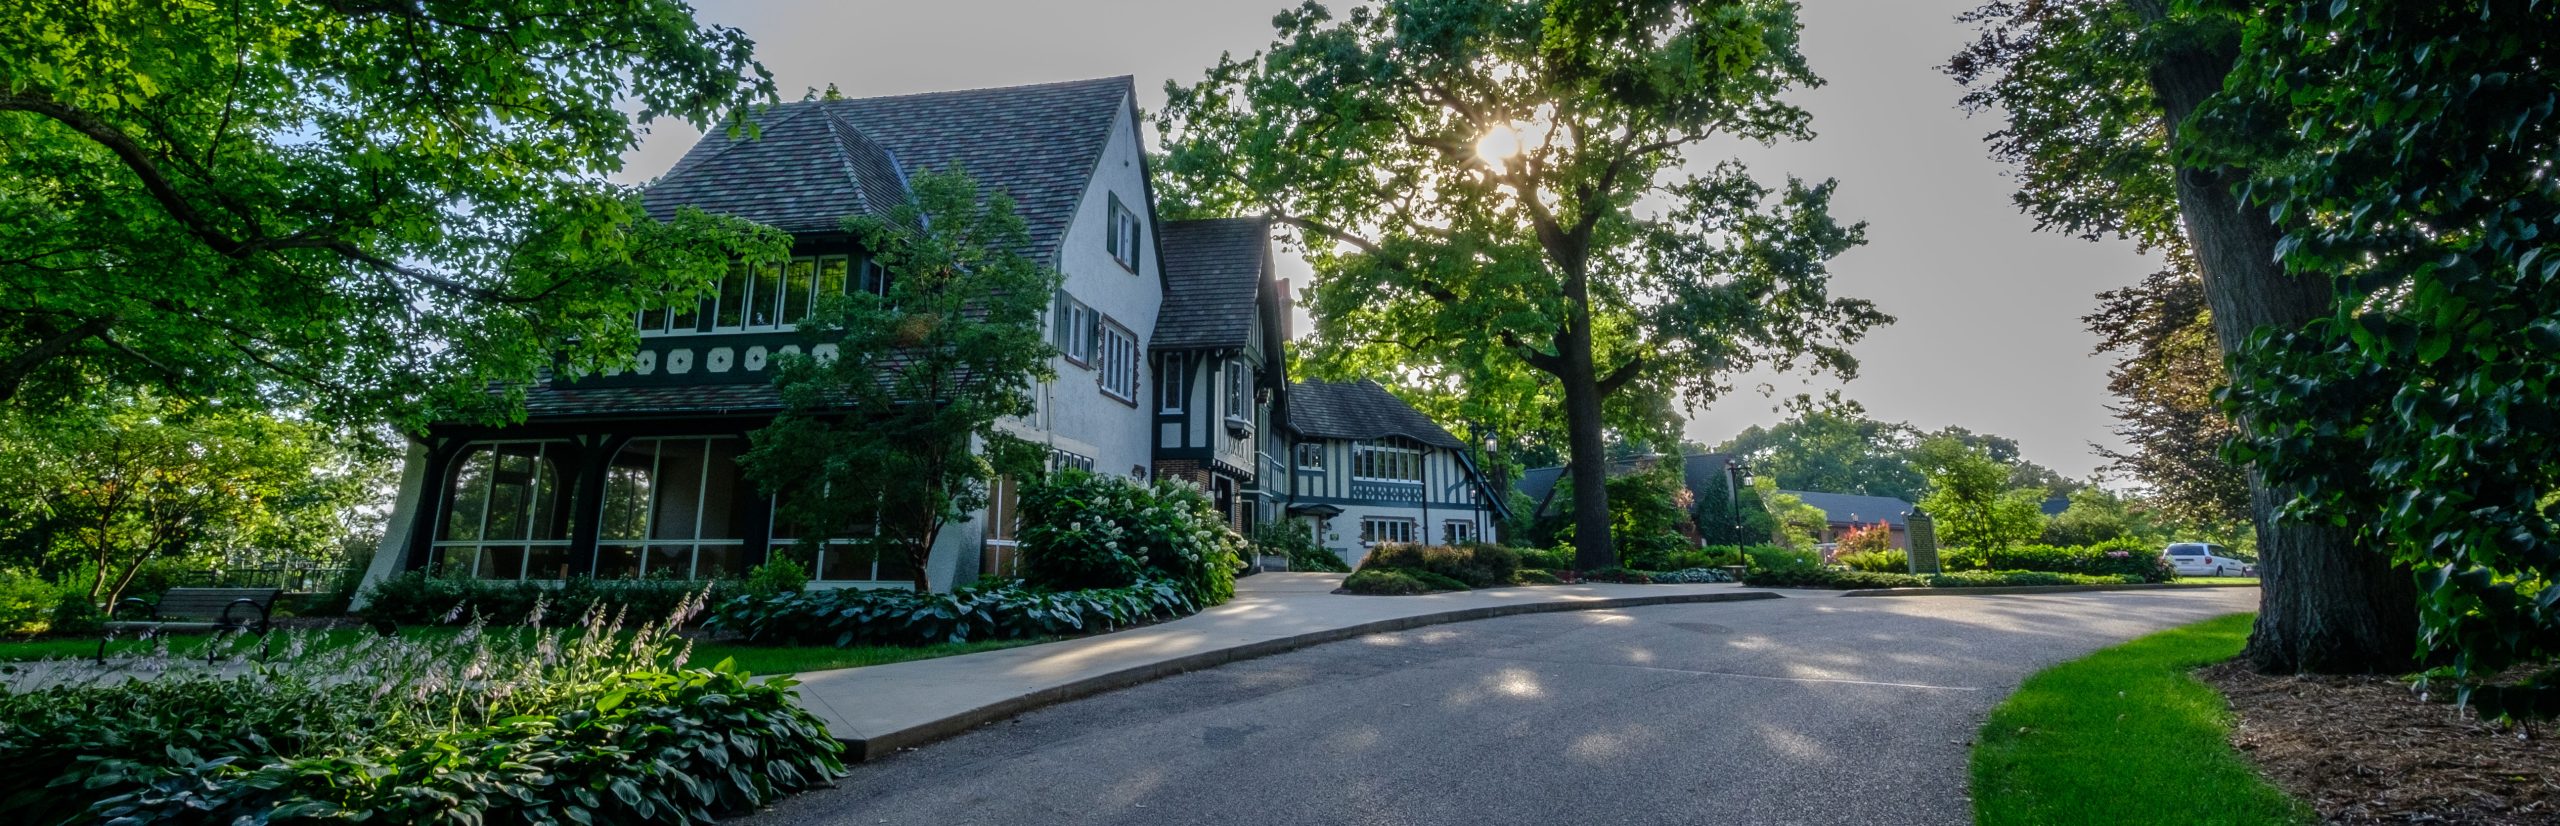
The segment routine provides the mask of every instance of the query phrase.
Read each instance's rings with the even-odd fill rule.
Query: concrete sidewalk
[[[848,745],[850,759],[867,760],[1044,706],[1197,669],[1358,636],[1425,625],[1527,613],[1778,598],[1778,593],[1731,584],[1535,586],[1418,596],[1384,597],[1335,595],[1342,574],[1266,573],[1239,580],[1237,597],[1226,604],[1183,619],[1132,630],[999,651],[798,675],[800,701]]]

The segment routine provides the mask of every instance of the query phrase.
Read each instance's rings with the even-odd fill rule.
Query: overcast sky
[[[1765,148],[1747,143],[1693,147],[1696,160],[1742,157],[1763,180],[1839,178],[1835,217],[1870,222],[1869,244],[1834,261],[1834,291],[1874,301],[1900,322],[1874,332],[1853,349],[1864,365],[1855,381],[1770,374],[1741,377],[1734,394],[1690,415],[1689,437],[1713,445],[1748,425],[1774,422],[1779,398],[1837,388],[1881,418],[1932,428],[1953,424],[2019,439],[2028,458],[2078,477],[2099,466],[2090,444],[2120,445],[2109,429],[2104,358],[2089,355],[2095,339],[2079,323],[2099,291],[2132,283],[2155,266],[2124,243],[2095,243],[2039,232],[2010,204],[2011,181],[1980,140],[1999,123],[1992,115],[1968,118],[1954,104],[1961,91],[1936,68],[1971,35],[1952,18],[1977,0],[1804,0],[1803,52],[1829,85],[1791,96],[1814,114],[1815,141]],[[1246,55],[1271,43],[1270,17],[1295,0],[954,0],[851,3],[820,0],[696,0],[704,20],[745,30],[787,100],[832,83],[852,97],[1134,75],[1144,110],[1160,109],[1166,79],[1192,82],[1225,51]],[[623,179],[638,184],[663,173],[699,135],[680,124],[661,123],[631,159]],[[1310,275],[1302,262],[1286,260],[1283,274],[1302,286]]]

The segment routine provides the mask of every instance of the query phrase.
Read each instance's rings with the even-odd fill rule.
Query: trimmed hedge
[[[1989,550],[1967,548],[1950,550],[1941,560],[1946,571],[2033,571],[2101,576],[2132,575],[2145,582],[2164,582],[2175,578],[2173,567],[2157,550],[2131,543],[2120,542],[2073,548],[2038,545],[2025,545]]]
[[[1344,580],[1343,589],[1351,593],[1366,595],[1403,595],[1423,593],[1433,589],[1409,572],[1384,568],[1364,568],[1353,573]]]
[[[1870,589],[1928,587],[1928,579],[1917,575],[1811,568],[1774,569],[1752,570],[1745,576],[1744,582],[1751,586],[1828,589]]]
[[[1930,577],[1930,586],[1939,588],[2050,585],[2084,585],[2139,584],[2146,582],[2142,577],[2130,574],[2106,575],[2092,575],[2034,571],[2010,570],[2006,571],[1971,571],[1947,573]]]
[[[1650,576],[1650,581],[1657,584],[1701,583],[1721,583],[1734,581],[1734,577],[1724,568],[1706,568],[1702,567],[1654,573]]]
[[[1751,586],[1854,590],[1893,588],[1948,588],[2047,585],[2083,585],[2138,584],[2145,580],[2135,575],[2091,575],[2033,571],[1968,571],[1928,576],[1831,569],[1752,570],[1743,581]]]
[[[1383,544],[1372,549],[1362,563],[1361,568],[1386,568],[1414,572],[1428,572],[1455,581],[1465,588],[1477,588],[1511,584],[1514,575],[1522,566],[1522,554],[1504,546],[1480,543],[1448,546],[1408,544]]]
[[[839,589],[765,595],[744,595],[720,604],[704,625],[713,629],[736,633],[752,644],[844,646],[862,645],[915,646],[983,640],[1023,639],[1096,633],[1150,621],[1185,616],[1204,608],[1186,589],[1168,580],[1148,580],[1126,587],[1050,592],[1015,581],[991,586],[966,586],[948,593],[924,593],[900,589]]]

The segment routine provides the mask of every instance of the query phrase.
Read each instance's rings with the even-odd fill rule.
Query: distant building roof
[[[1291,429],[1304,436],[1358,440],[1400,436],[1445,449],[1464,450],[1464,443],[1374,381],[1363,379],[1340,383],[1311,380],[1291,384],[1287,402],[1287,420]]]
[[[719,126],[701,140],[645,195],[649,212],[664,219],[682,204],[745,217],[792,232],[832,232],[848,214],[883,209],[892,195],[903,198],[903,175],[963,167],[987,189],[1007,192],[1030,233],[1030,255],[1046,264],[1055,260],[1056,249],[1084,193],[1116,119],[1124,112],[1135,82],[1124,76],[1035,85],[868,98],[788,103],[762,108],[749,116],[762,130],[760,138],[732,135]],[[837,157],[836,167],[812,163],[811,158]]]
[[[1897,529],[1907,528],[1907,515],[1915,506],[1898,498],[1875,496],[1782,490],[1780,492],[1796,496],[1807,504],[1825,512],[1830,521],[1866,524],[1882,521]]]
[[[2058,516],[2069,508],[2070,501],[2067,497],[2055,496],[2043,500],[2040,504],[2040,509],[2043,515],[2050,517]]]
[[[1726,453],[1701,453],[1682,456],[1684,485],[1695,499],[1726,495],[1724,489],[1727,464],[1734,456]],[[1563,479],[1567,465],[1526,470],[1515,484],[1515,489],[1527,496],[1532,502],[1546,502],[1557,484]],[[1632,471],[1643,458],[1625,458],[1611,461],[1608,473],[1613,477]]]
[[[1244,349],[1251,338],[1268,257],[1269,221],[1264,217],[1169,221],[1159,231],[1164,253],[1161,265],[1166,280],[1164,297],[1150,345],[1153,349]]]

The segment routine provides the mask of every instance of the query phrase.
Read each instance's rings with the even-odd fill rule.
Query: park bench
[[[264,636],[270,625],[272,606],[281,590],[273,588],[176,587],[164,593],[156,604],[137,598],[126,598],[111,608],[99,646],[98,661],[104,664],[107,640],[117,631],[139,631],[143,636],[172,631],[253,632]]]

